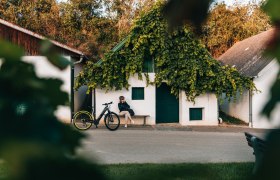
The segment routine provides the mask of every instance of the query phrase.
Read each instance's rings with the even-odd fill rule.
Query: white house
[[[268,57],[263,54],[267,44],[272,37],[274,32],[274,28],[249,38],[237,43],[221,56],[218,58],[222,63],[227,65],[234,66],[238,69],[240,73],[244,75],[252,78],[257,88],[260,92],[259,93],[246,91],[244,94],[238,96],[237,101],[234,102],[233,99],[231,102],[225,101],[220,107],[222,111],[232,116],[240,119],[248,123],[250,127],[257,128],[273,128],[280,125],[280,104],[273,112],[270,121],[265,117],[261,113],[264,106],[269,99],[270,95],[270,89],[276,78],[279,68],[279,66],[274,57]]]
[[[42,40],[47,39],[40,35],[26,29],[20,27],[4,20],[0,19],[0,38],[22,47],[24,49],[26,56],[22,57],[22,60],[25,61],[30,62],[34,64],[37,75],[41,77],[54,77],[60,79],[64,82],[62,90],[68,92],[70,96],[70,100],[72,105],[72,110],[67,106],[60,107],[56,113],[59,119],[64,120],[62,121],[70,122],[71,118],[71,112],[77,111],[81,107],[82,107],[85,100],[86,99],[85,92],[88,89],[85,87],[81,87],[79,91],[74,93],[73,88],[74,80],[74,76],[78,74],[81,69],[83,64],[81,63],[85,58],[84,54],[80,51],[67,46],[56,41],[51,40],[55,51],[62,55],[75,64],[72,68],[70,67],[63,71],[61,71],[48,62],[46,58],[40,55],[40,44]]]
[[[104,92],[106,91],[98,88],[93,91],[93,99],[92,101],[95,107],[97,116],[100,114],[103,108],[102,104],[104,103],[113,101],[114,104],[111,106],[111,110],[119,114],[118,106],[119,96],[124,96],[131,107],[135,112],[136,115],[150,115],[147,119],[147,124],[152,125],[160,123],[179,123],[182,125],[218,125],[218,102],[215,94],[209,93],[196,97],[195,104],[192,102],[188,102],[184,91],[180,92],[179,99],[170,93],[171,91],[169,87],[164,83],[159,87],[152,85],[147,86],[146,81],[143,74],[143,80],[139,80],[137,74],[129,79],[129,84],[131,85],[128,90],[124,89],[120,91],[114,91]],[[153,60],[144,60],[144,73],[149,73],[150,82],[153,82],[155,77]],[[113,51],[121,49],[125,42],[123,41],[114,48]],[[143,123],[143,119],[135,122],[139,124]]]

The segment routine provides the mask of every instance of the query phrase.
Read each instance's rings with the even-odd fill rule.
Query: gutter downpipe
[[[249,127],[252,128],[253,128],[252,113],[252,90],[249,90]]]
[[[81,55],[80,58],[80,60],[76,62],[73,63],[73,65],[79,64],[83,62],[85,56],[83,55]]]
[[[253,121],[252,106],[253,106],[252,102],[253,94],[252,90],[249,90],[249,127],[252,128],[253,128]],[[253,81],[255,81],[253,80],[259,76],[255,76],[250,79]]]
[[[94,93],[94,114],[93,112],[94,116],[94,120],[96,117],[96,89],[95,87],[93,91],[94,91],[93,95]]]

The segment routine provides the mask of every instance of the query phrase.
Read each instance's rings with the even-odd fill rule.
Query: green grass
[[[250,179],[252,170],[254,165],[253,163],[211,163],[207,164],[189,163],[183,164],[128,164],[106,165],[101,165],[100,168],[101,172],[110,180],[129,180],[131,179],[136,180],[140,179],[155,180],[178,180],[182,179],[193,180],[201,180],[205,179],[214,180],[237,180]],[[6,171],[5,167],[1,163],[0,168],[0,179],[6,176],[5,170]]]
[[[228,115],[221,111],[219,112],[219,116],[224,120],[222,121],[228,124],[240,125],[244,125],[248,126],[249,124],[239,119]]]
[[[220,180],[227,180],[250,179],[254,163],[225,163],[205,164],[189,163],[187,164],[128,164],[110,165],[106,165],[100,166],[106,176],[110,179],[140,179],[151,179],[155,180],[174,179],[178,180],[180,179],[197,180],[201,179]]]

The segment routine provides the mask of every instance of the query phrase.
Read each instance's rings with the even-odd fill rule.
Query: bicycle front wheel
[[[89,112],[85,111],[81,111],[77,112],[74,116],[73,123],[76,128],[80,130],[85,130],[89,129],[92,125],[92,119],[93,121],[91,114]]]
[[[116,113],[112,112],[110,112],[110,113],[106,115],[104,121],[105,119],[105,124],[108,129],[112,131],[117,130],[120,124],[120,120],[118,115]]]

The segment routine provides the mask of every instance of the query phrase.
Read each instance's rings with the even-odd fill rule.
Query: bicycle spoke
[[[75,116],[74,121],[74,125],[77,129],[84,130],[89,129],[92,125],[91,116],[88,114],[84,112],[80,112],[79,114]]]
[[[107,115],[105,119],[105,123],[106,127],[110,130],[115,130],[119,127],[120,121],[118,115],[112,112],[111,113]]]

